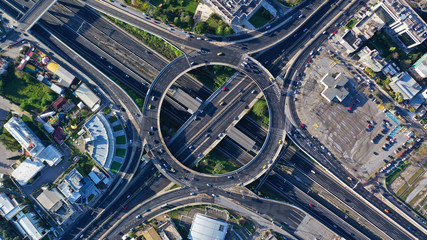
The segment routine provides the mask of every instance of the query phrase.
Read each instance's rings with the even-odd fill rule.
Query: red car
[[[337,30],[336,30],[332,33],[335,34],[337,33]]]
[[[311,57],[308,61],[310,64],[312,61]]]
[[[311,207],[313,207],[313,205],[311,204],[308,205]]]
[[[305,128],[305,124],[301,123],[301,127]]]
[[[225,86],[222,90],[224,93],[226,91],[226,87]]]
[[[153,23],[157,23],[157,21],[153,20]]]
[[[128,207],[127,204],[124,208],[125,211]]]

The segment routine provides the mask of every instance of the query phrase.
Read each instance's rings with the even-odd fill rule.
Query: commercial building
[[[0,213],[6,220],[10,220],[19,212],[23,209],[15,199],[11,199],[4,193],[0,193]]]
[[[40,205],[47,210],[54,220],[60,225],[64,223],[74,212],[67,204],[65,200],[61,194],[56,190],[56,187],[51,190],[46,189],[36,198]]]
[[[39,162],[43,162],[49,165],[50,166],[55,166],[62,160],[63,156],[63,154],[52,144],[51,144],[38,154],[36,157],[39,161]]]
[[[420,78],[426,78],[427,76],[427,63],[426,56],[427,58],[427,53],[423,55],[419,60],[415,62],[411,68],[411,70],[417,74]]]
[[[155,229],[152,227],[142,232],[143,236],[146,240],[162,240],[162,239]]]
[[[83,83],[75,90],[74,95],[80,99],[81,99],[84,104],[89,107],[92,111],[96,111],[100,106],[100,98],[94,93],[90,89],[85,83]]]
[[[30,156],[35,156],[42,151],[45,147],[41,142],[41,141],[34,133],[21,119],[16,117],[12,117],[4,126],[9,132],[20,144],[26,151]]]
[[[193,220],[188,238],[192,240],[221,240],[225,239],[229,225],[229,224],[222,220],[214,219],[200,213],[196,213]]]
[[[220,16],[223,21],[229,24],[234,25],[241,25],[245,20],[249,20],[252,15],[262,6],[266,9],[274,16],[278,13],[277,12],[274,7],[273,7],[265,0],[237,0],[239,1],[233,0],[205,0],[204,2],[216,13]]]
[[[345,48],[347,53],[351,53],[357,50],[357,48],[361,45],[362,41],[362,40],[355,35],[352,30],[346,30],[339,41],[340,44]]]
[[[94,139],[87,143],[89,152],[92,158],[102,166],[107,169],[111,167],[113,156],[114,158],[114,142],[115,140],[111,126],[108,121],[102,113],[98,113],[85,123],[85,127],[86,131],[90,134],[90,139]]]
[[[16,182],[22,186],[26,185],[29,181],[30,180],[38,174],[45,166],[41,161],[35,160],[34,161],[29,158],[28,158],[20,164],[12,173],[11,175],[16,181]]]
[[[402,72],[391,79],[392,81],[389,85],[393,90],[394,92],[402,94],[404,100],[411,100],[416,94],[422,90],[422,88],[408,73],[404,72]]]
[[[335,77],[335,78],[328,73],[321,79],[321,83],[323,84],[325,88],[321,93],[321,94],[328,102],[332,102],[335,98],[336,99],[340,102],[342,102],[349,93],[345,88],[346,83],[347,84],[348,80],[345,76],[340,73]]]
[[[375,13],[394,33],[397,37],[407,48],[411,48],[416,46],[422,43],[427,37],[426,27],[426,23],[422,19],[404,0],[383,0],[376,5],[372,9]]]

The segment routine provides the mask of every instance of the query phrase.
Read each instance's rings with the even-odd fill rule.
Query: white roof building
[[[194,240],[224,240],[229,226],[229,224],[222,220],[214,219],[200,213],[196,213],[193,220],[188,238]]]
[[[28,158],[23,162],[13,171],[11,175],[21,186],[26,185],[31,178],[32,178],[46,166],[41,162],[37,160],[34,161]]]
[[[415,72],[422,78],[426,78],[427,76],[427,63],[426,56],[427,58],[427,53],[426,53],[417,61],[413,64],[412,69]]]
[[[101,165],[106,168],[109,169],[111,165],[114,155],[113,150],[114,152],[114,142],[115,140],[111,126],[108,121],[102,113],[99,113],[94,116],[90,120],[86,122],[85,127],[94,139],[95,140],[90,143],[93,147],[93,151],[92,149],[91,157]]]
[[[6,218],[6,220],[10,220],[11,219],[22,209],[18,203],[12,199],[11,199],[4,193],[0,193],[0,214]]]
[[[50,166],[56,166],[61,160],[63,156],[63,154],[52,144],[47,147],[41,152],[37,155],[37,159],[41,162],[45,162],[46,163]]]
[[[42,232],[38,229],[36,225],[31,219],[33,216],[33,214],[23,214],[15,223],[18,227],[18,228],[23,234],[27,236],[31,239],[34,240],[38,240],[42,238],[43,236]]]
[[[31,156],[35,156],[42,151],[45,147],[41,142],[41,141],[34,133],[22,120],[22,119],[16,117],[12,117],[4,126],[9,132],[21,145]]]
[[[422,90],[422,88],[408,73],[404,72],[402,73],[397,75],[391,79],[392,81],[389,85],[393,90],[394,91],[402,94],[404,100],[411,100],[416,94]]]
[[[96,94],[92,92],[88,86],[84,83],[82,83],[75,91],[74,93],[78,98],[82,100],[85,105],[86,105],[94,111],[99,107],[100,99]]]
[[[50,210],[59,202],[61,201],[61,198],[58,192],[49,190],[44,190],[37,198],[37,200],[45,209]]]

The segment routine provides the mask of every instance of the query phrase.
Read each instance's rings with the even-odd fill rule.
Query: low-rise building
[[[12,117],[4,126],[8,131],[19,143],[26,151],[30,156],[35,156],[41,152],[45,147],[41,142],[41,141],[35,134],[20,118],[16,117]]]
[[[345,48],[347,53],[351,53],[357,50],[360,45],[361,45],[362,41],[361,39],[356,36],[353,32],[353,31],[347,29],[342,36],[342,37],[339,41],[340,44]]]
[[[368,67],[372,69],[375,72],[380,72],[384,67],[387,64],[379,54],[377,50],[372,50],[367,46],[366,46],[358,52],[359,60],[359,61],[364,67]]]
[[[339,73],[335,78],[328,73],[321,79],[321,83],[323,84],[325,88],[321,93],[321,94],[328,102],[332,102],[335,98],[337,101],[342,102],[349,93],[345,88],[346,83],[347,85],[348,79],[343,74]]]
[[[224,240],[228,230],[229,224],[223,220],[215,219],[199,213],[195,213],[188,238],[192,240]]]
[[[29,181],[39,173],[45,166],[43,163],[37,160],[32,160],[28,158],[20,164],[12,173],[11,175],[16,181],[16,182],[22,186],[26,185]]]
[[[100,106],[100,98],[84,83],[83,83],[75,90],[74,95],[80,99],[81,99],[84,104],[89,107],[92,111],[96,111]]]
[[[426,78],[427,76],[427,63],[426,56],[427,58],[427,53],[425,54],[413,64],[411,68],[412,72],[414,72],[422,79]]]
[[[58,83],[63,86],[67,88],[71,85],[75,78],[76,77],[64,68],[58,64],[53,61],[50,61],[46,66],[47,70],[48,70],[59,77]]]
[[[46,189],[36,198],[42,207],[46,209],[56,222],[56,223],[60,225],[70,218],[70,216],[74,213],[73,209],[69,206],[68,205],[63,197],[56,189],[55,187],[51,190]]]
[[[393,90],[394,92],[402,94],[403,99],[406,100],[411,100],[416,94],[422,90],[421,86],[407,73],[406,72],[402,72],[391,79],[392,81],[389,85]]]
[[[0,213],[6,220],[10,220],[19,212],[23,209],[20,205],[15,199],[11,199],[4,193],[0,193]]]

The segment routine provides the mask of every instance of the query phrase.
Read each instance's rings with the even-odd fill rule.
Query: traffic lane
[[[188,146],[195,145],[191,142],[197,138],[200,139],[213,138],[225,130],[229,126],[222,123],[223,129],[219,129],[215,126],[220,122],[225,121],[230,124],[232,123],[241,112],[231,111],[232,108],[239,108],[243,112],[247,105],[244,99],[246,97],[253,97],[250,90],[257,88],[249,81],[243,81],[236,87],[249,87],[245,94],[236,88],[225,94],[226,95],[220,94],[216,97],[220,99],[215,99],[208,105],[209,109],[205,108],[205,112],[198,115],[193,122],[188,125],[178,138],[177,137],[175,143],[187,142]],[[172,154],[173,152],[178,159],[184,159],[180,155],[184,149],[182,148],[182,144],[174,144],[173,146],[169,145],[169,150],[173,149]],[[229,95],[236,95],[235,99],[230,99]]]
[[[179,159],[188,159],[187,162],[192,163],[198,158],[203,157],[203,153],[209,148],[211,148],[214,141],[222,139],[226,133],[226,129],[228,129],[235,120],[237,116],[246,110],[247,103],[239,100],[238,99],[237,103],[229,107],[216,117],[214,121],[209,124],[206,129],[201,132],[197,133],[189,133],[189,136],[195,136],[187,144],[194,147],[194,149],[188,149],[187,147],[181,148],[182,150],[179,154],[175,155]],[[207,138],[206,134],[211,134]]]
[[[243,74],[238,74],[237,77],[230,81],[227,87],[221,87],[220,89],[232,89],[228,91],[224,91],[218,90],[218,94],[211,99],[209,103],[207,102],[202,103],[202,106],[193,114],[197,116],[190,124],[185,126],[185,129],[180,128],[179,136],[174,136],[173,141],[168,141],[168,148],[172,153],[177,154],[182,145],[181,143],[186,142],[187,139],[190,139],[196,135],[196,133],[200,131],[200,129],[206,128],[209,123],[216,115],[220,113],[220,103],[224,97],[232,92],[234,85],[238,86],[249,81],[244,81],[245,78]],[[181,144],[172,144],[176,142]]]
[[[401,238],[402,232],[395,231],[396,227],[387,221],[375,210],[369,207],[357,197],[355,196],[346,189],[330,178],[319,169],[315,166],[301,158],[297,153],[291,160],[292,163],[295,164],[297,170],[304,174],[299,176],[306,182],[310,183],[312,179],[326,189],[361,215],[366,217],[369,220],[376,226],[388,234],[392,233],[397,235],[390,235],[394,238],[399,237]],[[371,199],[367,199],[369,202],[377,204],[381,202],[377,197]],[[311,172],[311,169],[313,169],[315,173]],[[384,205],[384,209],[388,208]],[[361,195],[366,198],[368,195],[365,196]],[[364,189],[363,187],[360,188]]]
[[[320,222],[326,226],[331,230],[338,233],[341,237],[345,237],[347,239],[370,239],[362,234],[350,226],[341,218],[322,205],[321,205],[310,197],[304,192],[298,188],[282,177],[277,175],[278,174],[274,174],[269,176],[267,180],[270,185],[274,186],[274,189],[284,195],[285,197],[290,198],[301,208],[314,217]]]
[[[336,16],[337,12],[340,8],[346,4],[344,0],[339,3],[339,7],[334,8],[327,15],[323,15],[331,9],[324,8],[314,16],[306,23],[294,32],[292,36],[290,36],[286,39],[268,50],[258,57],[257,58],[260,62],[265,63],[274,72],[273,75],[280,73],[279,69],[275,69],[274,67],[282,66],[287,56],[291,56],[295,54],[295,52],[299,50],[301,45],[304,46],[306,42],[310,39],[312,35],[315,35],[320,28],[324,27],[324,22],[329,22],[332,18]],[[355,2],[352,6],[348,11],[352,13],[356,11],[360,8],[360,2]],[[334,26],[330,25],[326,30],[328,34],[333,32]],[[342,21],[349,16],[343,14],[337,21],[338,22]],[[271,65],[277,58],[282,58],[282,61],[280,61],[273,66]],[[304,32],[304,29],[308,29],[308,31]],[[318,20],[323,19],[320,21]]]

